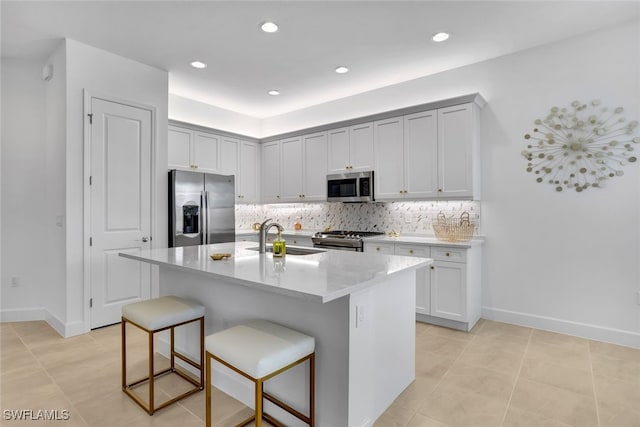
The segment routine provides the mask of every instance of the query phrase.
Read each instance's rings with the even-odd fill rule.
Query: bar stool
[[[255,413],[236,427],[245,426],[255,420],[255,427],[261,427],[263,419],[277,426],[283,425],[273,417],[263,412],[263,397],[301,420],[310,426],[314,427],[314,422],[315,342],[314,338],[274,323],[262,320],[256,320],[245,324],[236,326],[208,336],[205,340],[206,354],[206,427],[211,427],[211,359],[215,360],[253,382],[255,386]],[[309,393],[309,416],[306,416],[263,390],[264,382],[306,361],[309,360],[310,389]]]
[[[203,367],[204,353],[204,306],[188,300],[174,296],[166,296],[126,305],[122,307],[122,324],[121,328],[122,342],[122,390],[151,416],[156,411],[197,392],[204,388],[204,371]],[[148,333],[149,364],[147,376],[131,383],[127,383],[126,342],[126,326],[127,322]],[[199,321],[200,333],[200,359],[199,363],[176,351],[174,347],[174,328]],[[194,385],[195,387],[179,395],[156,406],[154,400],[154,383],[156,378],[169,373],[174,373]],[[159,372],[154,372],[154,334],[170,328],[170,367]],[[176,357],[187,363],[200,371],[200,377],[199,381],[195,379],[178,369],[175,363]],[[146,402],[132,389],[148,381],[149,393],[149,403]]]

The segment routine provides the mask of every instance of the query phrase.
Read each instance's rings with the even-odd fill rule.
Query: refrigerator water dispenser
[[[198,229],[199,219],[199,205],[183,205],[183,234],[199,233],[199,227]]]

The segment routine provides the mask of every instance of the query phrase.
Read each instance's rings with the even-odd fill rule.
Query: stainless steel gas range
[[[312,238],[314,247],[330,249],[347,250],[363,252],[364,242],[365,239],[385,234],[381,232],[355,231],[333,230],[332,231],[320,232],[316,233]]]

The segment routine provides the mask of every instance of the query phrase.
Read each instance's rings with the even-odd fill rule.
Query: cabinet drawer
[[[395,254],[397,255],[419,257],[424,257],[429,258],[429,247],[422,245],[415,245],[399,244],[395,244]]]
[[[453,247],[431,247],[431,256],[434,260],[439,261],[465,262],[466,262],[466,249],[457,248]]]
[[[296,246],[313,247],[313,241],[312,243],[311,237],[303,236],[298,236],[282,234],[284,239],[285,237],[287,245]]]
[[[366,242],[364,250],[367,252],[378,253],[390,255],[394,254],[394,243],[370,243]]]

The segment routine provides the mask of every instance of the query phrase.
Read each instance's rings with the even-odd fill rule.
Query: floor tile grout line
[[[431,392],[432,393],[437,390],[440,385],[453,365],[457,362],[464,353],[471,343],[476,339],[477,335],[473,334],[469,334],[472,335],[471,339],[467,342],[462,350],[449,366],[445,372],[442,376],[438,381]],[[418,408],[416,410],[405,426],[406,427],[412,420],[418,412]],[[435,420],[441,423],[441,421],[425,415],[427,417]]]
[[[60,386],[40,360],[33,352],[31,348],[27,346],[17,330],[16,333],[21,341],[32,357],[38,365],[45,373],[52,383],[56,388],[62,395],[69,405],[77,411],[79,417],[86,426],[90,426],[87,421],[77,409],[75,405],[71,400],[67,394]]]
[[[598,398],[595,383],[595,376],[593,368],[593,360],[591,352],[591,346],[590,342],[587,342],[587,347],[591,377],[591,381],[593,390],[594,401],[598,426],[599,427],[602,425],[599,412]]]
[[[518,370],[515,376],[514,381],[510,395],[501,421],[500,426],[504,426],[505,421],[510,408],[511,403],[522,369],[531,341],[533,334],[533,329],[530,329],[526,347],[523,353]]]

